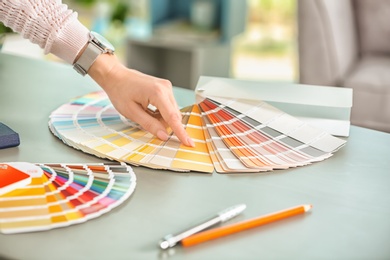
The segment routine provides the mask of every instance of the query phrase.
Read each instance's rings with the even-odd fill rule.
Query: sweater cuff
[[[49,49],[45,49],[45,53],[51,53],[62,59],[70,64],[73,64],[78,54],[84,47],[87,43],[89,39],[89,30],[82,24],[76,19],[74,19],[61,30],[57,37],[53,42]]]

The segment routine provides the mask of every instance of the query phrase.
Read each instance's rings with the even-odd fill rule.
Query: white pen
[[[199,224],[184,231],[173,234],[166,235],[159,243],[160,249],[166,249],[174,246],[183,239],[201,231],[218,224],[226,221],[238,215],[246,209],[246,204],[240,204],[235,206],[228,208],[220,212],[214,216],[204,221]]]

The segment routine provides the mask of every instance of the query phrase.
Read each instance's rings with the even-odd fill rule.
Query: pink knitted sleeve
[[[73,63],[77,55],[87,42],[89,30],[78,21],[77,13],[69,9],[67,5],[62,4],[61,0],[0,0],[0,21],[32,42],[37,44],[44,49],[45,53],[51,53],[71,64]]]

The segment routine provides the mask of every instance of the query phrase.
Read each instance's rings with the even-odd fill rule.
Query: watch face
[[[96,32],[90,31],[91,35],[98,41],[94,43],[100,44],[98,45],[101,47],[107,52],[111,53],[115,51],[115,49],[113,45],[104,37],[98,33]]]

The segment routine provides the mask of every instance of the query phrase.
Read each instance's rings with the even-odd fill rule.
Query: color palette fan
[[[49,126],[51,131],[68,145],[99,157],[157,169],[166,169],[178,171],[192,171],[210,173],[215,170],[220,173],[239,172],[259,172],[301,166],[326,159],[345,144],[345,140],[333,136],[321,130],[316,129],[262,101],[231,99],[216,97],[201,97],[198,103],[182,109],[182,122],[188,134],[195,142],[195,148],[187,147],[181,144],[171,130],[170,137],[167,141],[162,141],[140,128],[137,124],[126,119],[117,112],[104,92],[93,92],[75,99],[68,103],[61,106],[50,115]]]
[[[136,177],[131,167],[123,163],[114,162],[107,164],[31,164],[36,169],[30,184],[16,189],[0,196],[0,233],[17,233],[39,231],[51,229],[81,223],[100,216],[118,206],[126,200],[134,191],[136,184]]]

